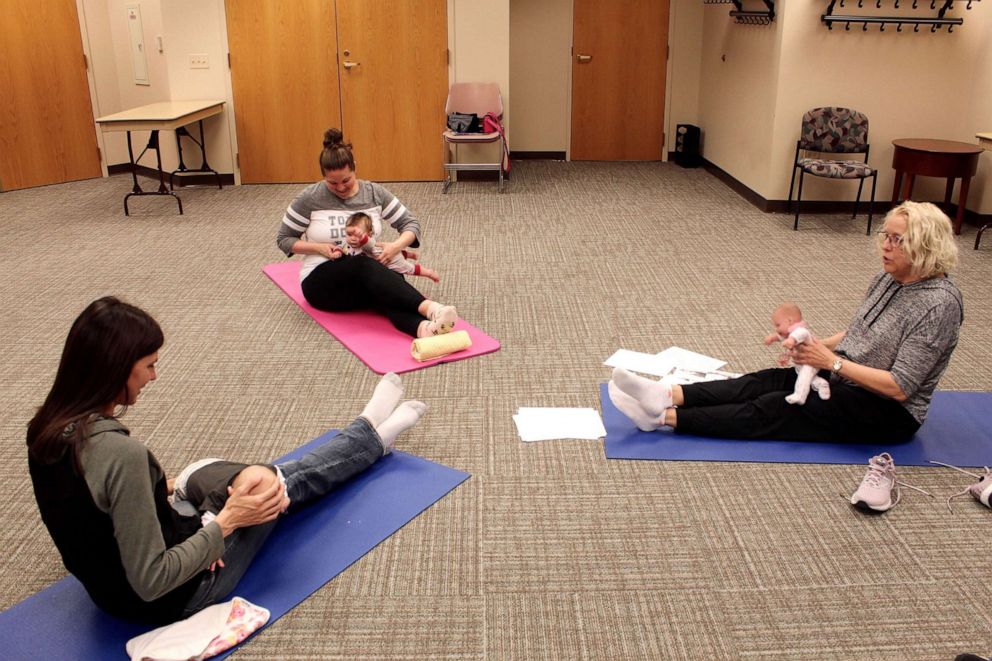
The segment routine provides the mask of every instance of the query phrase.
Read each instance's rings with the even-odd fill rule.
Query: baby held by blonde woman
[[[803,319],[802,312],[795,303],[786,302],[779,305],[772,314],[772,321],[775,331],[764,338],[764,344],[767,346],[780,341],[785,351],[779,359],[779,364],[784,367],[791,363],[791,354],[797,345],[809,342],[815,338]],[[830,398],[830,386],[828,381],[818,375],[818,370],[810,365],[796,365],[797,378],[793,392],[784,398],[788,403],[804,405],[811,388],[816,391],[821,399],[826,400]]]

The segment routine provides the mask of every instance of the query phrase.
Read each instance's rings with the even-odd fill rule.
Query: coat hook
[[[846,22],[845,23],[845,31],[850,31],[850,22],[848,21]]]
[[[879,9],[881,8],[881,0],[876,0],[876,8]]]
[[[880,23],[879,25],[880,29],[880,32],[884,32],[885,27],[883,26],[885,25],[884,23]]]
[[[899,9],[900,4],[900,0],[895,0],[894,7],[895,9]]]
[[[948,27],[948,33],[952,33],[953,31],[954,26],[953,24],[949,24]]]
[[[920,27],[919,23],[915,24],[914,25],[914,32],[919,32],[919,27]]]
[[[931,26],[931,33],[935,33],[939,27],[935,24]]]
[[[861,8],[863,7],[863,0],[858,0],[858,7]]]
[[[972,0],[968,0],[967,4],[966,5],[966,10],[970,10],[972,6]]]
[[[913,0],[912,8],[915,9],[917,9],[918,5],[918,0]]]
[[[931,0],[930,8],[932,10],[936,9],[936,0]]]
[[[863,32],[866,32],[867,30],[867,22],[864,22],[863,25]]]
[[[898,23],[897,26],[897,32],[902,32],[902,23]]]

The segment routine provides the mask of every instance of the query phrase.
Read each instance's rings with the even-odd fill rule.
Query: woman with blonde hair
[[[934,391],[957,344],[963,313],[962,294],[947,275],[957,264],[957,250],[949,218],[933,204],[906,202],[889,212],[878,235],[882,269],[869,286],[867,294],[847,330],[790,349],[794,364],[815,366],[830,381],[831,399],[810,398],[804,406],[790,406],[784,398],[794,390],[796,370],[789,368],[768,369],[730,380],[678,386],[646,379],[617,368],[609,385],[611,401],[645,432],[667,426],[678,432],[711,437],[813,441],[892,443],[908,440],[923,423]]]

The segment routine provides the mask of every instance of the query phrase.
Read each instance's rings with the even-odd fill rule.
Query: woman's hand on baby
[[[797,345],[791,349],[794,363],[801,365],[810,365],[819,369],[829,369],[832,365],[836,358],[835,354],[825,345],[820,341],[812,338],[811,340]]]
[[[381,244],[382,251],[378,258],[379,262],[385,265],[387,265],[402,251],[403,247],[395,242],[385,242]]]
[[[282,482],[276,479],[268,488],[256,493],[251,493],[259,484],[261,477],[256,480],[247,480],[236,488],[228,487],[229,498],[215,520],[220,526],[225,536],[239,528],[262,524],[273,520],[286,509],[287,499]]]
[[[338,245],[330,243],[317,244],[319,247],[319,254],[324,257],[330,260],[335,260],[341,258],[344,254],[342,249]]]

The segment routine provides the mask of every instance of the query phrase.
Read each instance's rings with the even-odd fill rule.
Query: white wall
[[[796,141],[803,112],[813,107],[828,105],[851,107],[866,113],[870,121],[871,164],[880,169],[876,200],[890,199],[894,175],[891,165],[893,139],[908,137],[940,138],[975,143],[974,133],[992,129],[992,85],[988,73],[992,64],[990,38],[992,15],[977,2],[969,12],[958,2],[949,16],[963,16],[965,23],[953,32],[905,29],[899,34],[891,27],[881,34],[877,28],[844,30],[841,25],[830,32],[819,20],[824,8],[819,3],[777,2],[777,19],[768,27],[734,25],[725,5],[707,5],[704,11],[702,65],[698,115],[705,134],[705,157],[768,200],[784,200],[787,196]],[[982,155],[978,176],[973,180],[968,208],[982,213],[992,213],[992,192],[989,185],[990,155]],[[852,200],[856,185],[808,178],[803,199]],[[914,198],[943,200],[943,181],[918,177]],[[892,3],[884,3],[882,10],[869,10],[877,14],[893,14]],[[921,2],[917,13],[930,16],[929,3]],[[897,13],[912,13],[908,2]],[[845,13],[857,12],[849,5]]]
[[[510,39],[509,48],[510,68],[509,75],[514,88],[515,100],[513,110],[515,119],[513,149],[520,151],[552,151],[565,153],[568,148],[570,115],[569,96],[571,70],[572,0],[510,0]]]
[[[496,0],[485,2],[477,0],[449,0],[449,42],[451,46],[451,82],[495,82],[499,84],[504,107],[504,123],[511,148],[515,148],[512,133],[510,74],[510,0]],[[498,144],[459,146],[458,162],[493,162],[497,160]]]
[[[233,101],[230,83],[230,70],[227,64],[227,44],[226,17],[223,0],[166,0],[162,6],[162,16],[165,39],[165,50],[172,100],[218,99],[227,101],[223,114],[204,120],[208,162],[213,169],[224,174],[234,172],[235,135]],[[197,148],[186,141],[183,147],[187,165],[195,167],[200,163]],[[209,69],[190,69],[189,54],[207,54]],[[188,130],[198,138],[198,126],[188,126]],[[191,155],[187,157],[187,144]]]
[[[666,102],[666,148],[668,152],[674,151],[676,124],[699,124],[699,105],[703,50],[703,17],[704,5],[697,0],[670,0],[669,49]]]

